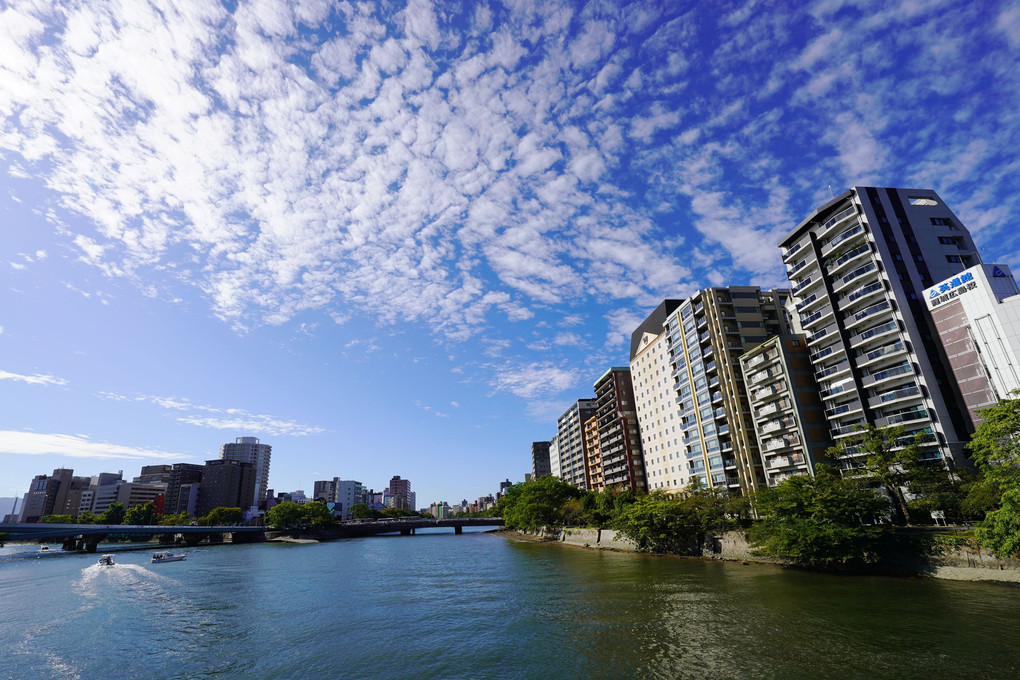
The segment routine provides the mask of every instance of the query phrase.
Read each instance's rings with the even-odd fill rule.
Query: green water
[[[1020,678],[1020,589],[1008,586],[900,578],[822,575],[772,567],[593,552],[557,545],[516,542],[492,535],[453,533],[361,539],[314,545],[256,545],[198,548],[183,562],[151,566],[148,552],[119,553],[115,568],[98,568],[92,555],[37,555],[35,547],[9,546],[0,553],[0,677],[27,678],[575,678]]]

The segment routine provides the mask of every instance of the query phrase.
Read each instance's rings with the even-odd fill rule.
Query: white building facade
[[[984,264],[970,268],[927,289],[924,296],[947,354],[953,372],[971,418],[975,425],[981,421],[977,411],[995,405],[1020,387],[1020,290],[1008,266],[1001,264]]]

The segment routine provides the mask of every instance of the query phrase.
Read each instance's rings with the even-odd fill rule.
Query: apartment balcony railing
[[[891,332],[898,331],[900,327],[896,319],[864,331],[857,335],[850,338],[850,343],[852,347],[863,343],[869,340]]]
[[[898,389],[892,391],[879,394],[869,399],[869,406],[873,408],[881,406],[898,400],[917,396],[921,396],[921,391],[919,387],[915,385],[909,387]]]

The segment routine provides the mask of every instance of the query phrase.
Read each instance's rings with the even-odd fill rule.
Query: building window
[[[955,239],[951,237],[938,237],[939,243],[945,245],[956,245],[957,243]]]
[[[961,260],[960,256],[956,255],[947,255],[946,258],[947,262],[952,263],[959,263],[962,261]]]

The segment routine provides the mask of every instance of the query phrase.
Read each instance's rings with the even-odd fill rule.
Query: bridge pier
[[[454,527],[455,531],[455,535],[461,535],[463,532],[463,527],[458,525]]]
[[[411,529],[401,529],[400,531],[400,535],[403,536],[408,536],[412,535],[413,530]]]
[[[206,534],[198,533],[187,533],[183,535],[183,539],[186,546],[191,547],[197,546],[206,536]]]
[[[106,536],[106,534],[92,534],[85,537],[83,547],[85,552],[96,554],[98,545]]]
[[[78,543],[78,539],[74,536],[68,536],[63,539],[61,549],[65,551],[76,551]]]

